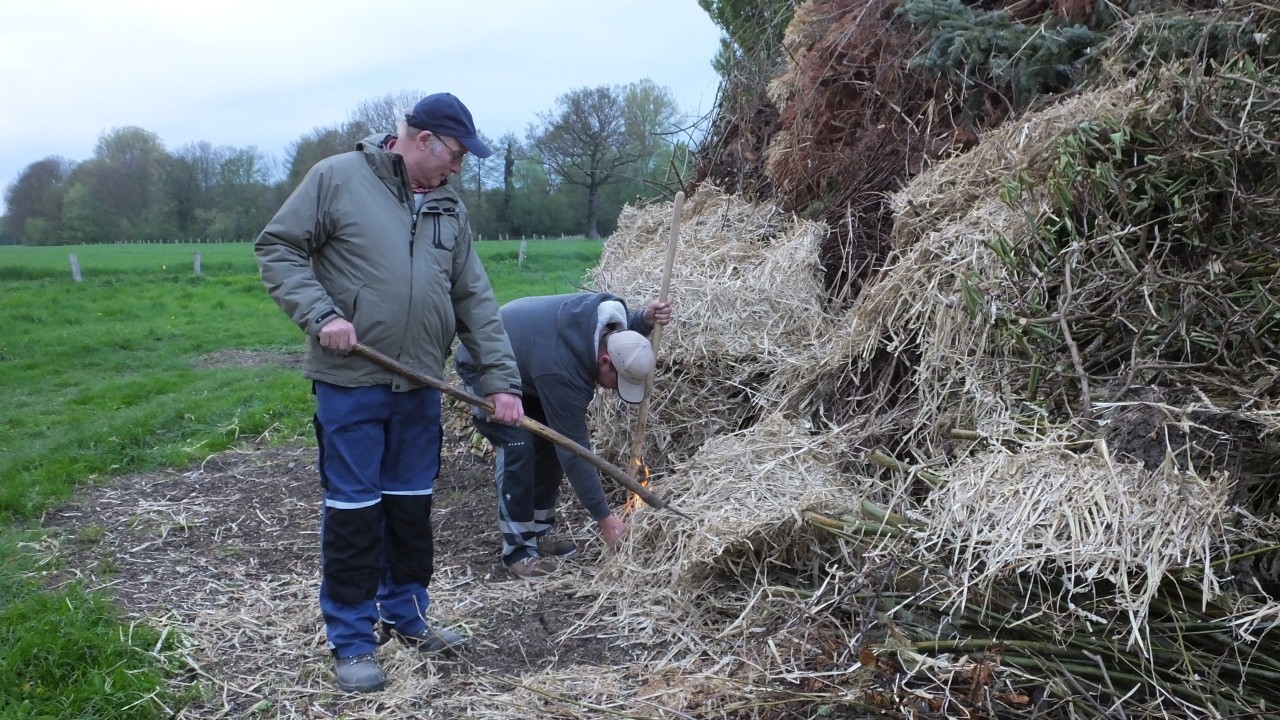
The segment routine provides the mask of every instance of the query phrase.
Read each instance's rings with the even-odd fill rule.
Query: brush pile
[[[766,204],[752,204],[706,185],[686,204],[675,264],[669,284],[670,299],[680,312],[662,336],[679,351],[666,354],[663,377],[680,384],[680,390],[654,396],[649,413],[654,420],[643,456],[653,458],[650,470],[661,471],[669,464],[688,460],[708,439],[749,428],[784,402],[791,387],[802,382],[830,345],[816,255],[826,228],[816,223],[803,221]],[[658,297],[671,226],[671,208],[627,208],[620,217],[618,230],[606,245],[591,283],[626,298],[633,309]],[[616,405],[602,406],[596,439],[607,447],[630,447],[631,423]]]
[[[699,688],[656,706],[701,716],[808,717],[874,710],[894,717],[1280,717],[1280,646],[1267,631],[1280,619],[1280,522],[1274,500],[1280,488],[1280,45],[1280,12],[1258,3],[1227,3],[1216,11],[1129,16],[1111,26],[1088,78],[1064,96],[1010,104],[961,151],[918,166],[882,202],[886,214],[859,252],[876,259],[835,283],[823,255],[835,227],[790,218],[796,198],[748,202],[704,184],[688,202],[671,287],[679,318],[664,336],[644,458],[657,470],[654,489],[695,517],[692,523],[641,508],[631,516],[632,538],[618,569],[596,579],[596,613],[666,649],[665,681]],[[670,208],[632,208],[608,243],[594,284],[640,303],[657,294]],[[892,39],[900,17],[875,4],[814,2],[797,9],[796,20],[827,21],[822,31],[794,25],[787,37],[812,50],[835,37]],[[860,167],[835,144],[819,166],[796,165],[794,126],[772,146],[768,167],[776,187],[838,187]],[[875,92],[859,65],[796,68],[806,93]],[[630,411],[603,397],[593,419],[600,452],[626,457]],[[812,106],[780,113],[835,124],[843,116]],[[866,228],[859,204],[845,200],[843,225]],[[847,95],[823,99],[828,107],[858,105]],[[823,54],[795,52],[800,64]]]

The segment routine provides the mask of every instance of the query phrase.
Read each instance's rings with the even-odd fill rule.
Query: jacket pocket
[[[334,297],[334,302],[345,317],[354,324],[359,303],[358,299],[360,294],[366,285],[362,283],[356,285],[347,287]]]
[[[456,206],[424,205],[422,211],[425,219],[429,219],[432,236],[432,248],[451,252],[455,247],[459,228],[459,210]]]
[[[370,288],[366,283],[355,288],[348,300],[350,306],[349,310],[344,310],[351,323],[355,326],[357,339],[362,343],[375,347],[385,352],[394,352],[395,348],[387,342],[391,339],[387,326],[389,322],[388,309],[394,308],[396,303],[393,298],[382,297],[380,303],[376,288]]]

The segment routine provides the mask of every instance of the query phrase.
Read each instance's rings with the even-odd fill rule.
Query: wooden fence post
[[[193,271],[194,275],[198,277],[202,275],[201,264],[201,253],[197,251],[194,255]]]
[[[77,257],[74,253],[69,254],[69,259],[73,281],[78,283],[82,281],[81,271]]]
[[[518,260],[518,267],[522,267],[525,258],[526,252],[526,241],[522,238],[520,245]]]

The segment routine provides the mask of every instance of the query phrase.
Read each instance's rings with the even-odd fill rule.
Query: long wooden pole
[[[678,191],[674,198],[672,220],[660,291],[659,300],[665,303],[668,299],[670,279],[679,238],[679,229],[685,196],[684,191]],[[638,411],[628,467],[638,478],[643,464],[641,459],[646,430],[647,417],[652,393],[653,378],[651,375],[646,381],[645,393]],[[649,336],[655,359],[658,354],[663,326],[657,324]]]
[[[616,481],[640,497],[649,506],[659,509],[667,509],[684,518],[691,519],[684,513],[650,491],[620,469],[564,435],[528,417],[522,417],[520,426],[548,440],[569,450],[590,463],[604,474]],[[387,369],[474,406],[492,412],[493,406],[488,401],[453,385],[420,372],[370,347],[358,343],[351,351]]]

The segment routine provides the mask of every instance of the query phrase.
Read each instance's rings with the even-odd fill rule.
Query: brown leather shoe
[[[539,554],[545,557],[569,557],[575,555],[578,550],[577,544],[570,540],[557,538],[548,536],[539,539],[537,545]]]
[[[507,569],[515,576],[526,579],[546,577],[554,573],[557,569],[554,561],[550,559],[532,555],[507,566]]]

